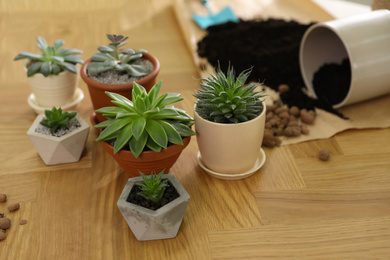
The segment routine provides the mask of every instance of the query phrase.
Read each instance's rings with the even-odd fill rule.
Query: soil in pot
[[[313,81],[313,87],[317,96],[319,96],[330,104],[333,105],[342,102],[347,95],[349,90],[351,80],[351,76],[350,63],[349,59],[344,59],[341,64],[332,63],[326,64],[320,67],[318,71],[314,74]]]
[[[140,186],[135,185],[133,186],[127,199],[127,202],[135,204],[152,210],[156,210],[160,208],[170,202],[174,200],[180,196],[175,188],[171,183],[172,182],[168,181],[167,184],[168,185],[165,190],[162,199],[157,203],[150,201],[139,195],[137,194],[142,191],[141,190]]]
[[[69,120],[68,125],[65,129],[59,128],[55,133],[51,133],[50,128],[39,124],[35,130],[35,132],[40,133],[45,135],[49,135],[57,137],[60,137],[65,135],[75,130],[80,127],[82,126],[76,118],[73,118]]]
[[[280,95],[282,102],[290,107],[297,106],[301,109],[313,110],[317,107],[343,117],[337,110],[333,109],[331,104],[322,99],[315,100],[308,97],[302,89],[306,88],[300,71],[299,60],[299,49],[301,40],[306,30],[315,23],[305,24],[301,24],[293,20],[287,21],[276,19],[269,19],[267,20],[256,20],[240,21],[236,23],[230,22],[218,25],[208,27],[206,36],[198,42],[198,55],[207,59],[212,66],[217,67],[219,62],[222,70],[226,70],[229,65],[233,65],[236,71],[242,71],[253,65],[253,69],[248,81],[262,82],[274,90],[278,91],[279,84],[287,84],[291,90]]]
[[[108,84],[124,84],[132,82],[137,81],[145,77],[153,71],[154,67],[153,63],[151,61],[144,59],[137,59],[129,64],[146,66],[148,68],[148,72],[147,75],[143,76],[139,76],[137,77],[129,75],[127,72],[123,71],[118,71],[112,70],[100,73],[92,73],[88,71],[87,72],[88,77],[98,82]]]

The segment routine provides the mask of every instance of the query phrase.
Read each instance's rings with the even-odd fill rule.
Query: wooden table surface
[[[30,91],[21,61],[14,62],[12,58],[22,51],[36,52],[36,35],[42,35],[51,44],[57,39],[65,39],[65,47],[84,49],[83,60],[90,57],[99,45],[107,44],[105,33],[116,33],[130,36],[128,47],[146,49],[159,58],[161,65],[159,79],[163,80],[164,91],[180,92],[185,99],[179,105],[193,115],[194,92],[199,75],[176,20],[171,0],[127,1],[123,0],[107,1],[58,1],[44,0],[34,1],[21,0],[0,2],[0,84],[2,93],[0,97],[0,192],[8,195],[8,203],[0,203],[0,210],[13,222],[5,240],[0,242],[0,259],[14,260],[35,259],[252,259],[268,258],[327,259],[389,259],[390,248],[390,129],[348,130],[328,139],[283,146],[265,150],[267,161],[258,173],[247,179],[236,181],[224,181],[210,177],[199,168],[196,161],[197,146],[195,137],[171,170],[190,194],[191,199],[177,237],[167,240],[140,242],[135,239],[115,204],[128,178],[126,174],[103,149],[101,143],[95,142],[96,132],[91,128],[84,154],[79,162],[55,166],[45,166],[25,134],[36,115],[26,102]],[[285,5],[316,17],[316,13],[311,11],[308,0],[269,1],[258,2],[273,2],[276,8]],[[88,122],[92,109],[86,84],[80,79],[79,86],[85,94],[78,111]],[[328,148],[332,154],[330,161],[324,162],[316,159],[318,148]],[[18,201],[22,206],[16,212],[8,214],[7,205]],[[25,225],[18,225],[21,218],[29,222]],[[309,9],[301,9],[306,3]]]

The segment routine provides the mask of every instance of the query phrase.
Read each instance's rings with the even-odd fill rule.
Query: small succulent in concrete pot
[[[27,134],[38,153],[46,165],[51,165],[75,162],[79,161],[86,143],[90,128],[87,122],[76,112],[63,112],[61,108],[57,108],[53,107],[52,110],[45,110],[45,114],[38,115],[33,123],[28,130]]]
[[[64,45],[65,41],[60,39],[55,41],[53,46],[49,46],[45,39],[41,36],[37,36],[38,43],[37,47],[41,50],[41,53],[21,52],[13,59],[16,60],[27,59],[25,66],[29,83],[32,91],[34,101],[37,105],[42,107],[63,106],[72,102],[75,97],[78,83],[78,64],[83,64],[83,61],[80,55],[83,51],[73,48],[69,49],[61,47]]]
[[[162,170],[158,175],[152,173],[148,176],[142,173],[140,177],[129,178],[129,179],[120,196],[117,205],[131,230],[137,239],[141,241],[151,240],[172,238],[176,237],[184,216],[190,197],[189,195],[174,175],[170,174],[163,174]]]

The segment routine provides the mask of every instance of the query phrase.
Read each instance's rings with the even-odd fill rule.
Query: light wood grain
[[[0,193],[8,194],[8,201],[0,204],[0,210],[13,221],[5,240],[0,242],[0,259],[78,259],[245,259],[273,258],[316,259],[386,259],[390,252],[390,129],[349,130],[328,139],[312,141],[265,150],[267,161],[259,172],[248,179],[236,181],[224,181],[210,177],[197,165],[196,156],[198,150],[195,136],[171,170],[190,194],[191,198],[177,237],[167,240],[140,242],[136,240],[116,206],[116,202],[127,180],[127,175],[103,149],[101,144],[95,141],[97,135],[92,127],[82,159],[76,163],[54,166],[44,166],[25,133],[36,116],[26,102],[30,91],[21,62],[14,62],[12,58],[22,51],[36,51],[36,36],[41,35],[51,43],[58,38],[66,40],[65,46],[84,50],[83,58],[88,59],[105,40],[105,33],[118,33],[130,36],[129,47],[144,48],[158,57],[161,63],[159,79],[163,80],[164,91],[181,93],[185,100],[178,105],[193,116],[194,94],[199,73],[175,15],[174,0],[124,1],[57,1],[41,0],[37,1],[0,1],[0,84],[2,92],[0,96]],[[258,1],[264,10],[284,16],[326,19],[330,17],[308,0],[270,1]],[[88,122],[92,111],[86,84],[80,79],[79,86],[86,94],[78,111]],[[317,159],[316,154],[319,148],[328,148],[331,152],[331,160],[324,162]],[[6,206],[19,201],[22,207],[16,212],[8,213]],[[29,222],[25,225],[18,225],[21,218]]]

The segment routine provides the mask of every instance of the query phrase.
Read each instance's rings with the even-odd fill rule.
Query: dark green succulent
[[[219,66],[216,74],[206,79],[201,79],[199,82],[200,87],[194,95],[198,99],[196,103],[196,112],[203,118],[210,121],[220,123],[238,123],[248,121],[258,116],[263,111],[263,103],[261,91],[254,91],[261,83],[255,83],[245,86],[245,83],[252,69],[248,69],[240,73],[236,79],[235,72],[231,66],[229,66],[226,75],[221,71]]]
[[[82,54],[82,51],[77,49],[72,49],[60,48],[65,43],[64,40],[56,40],[53,46],[49,46],[44,38],[37,36],[38,43],[37,47],[42,51],[42,54],[37,54],[29,52],[22,52],[17,55],[13,60],[18,60],[27,58],[29,61],[27,65],[27,76],[30,77],[37,73],[40,73],[47,77],[50,75],[58,75],[61,71],[67,70],[73,73],[77,73],[78,70],[76,66],[78,64],[83,64],[82,58],[78,54]]]
[[[91,58],[92,61],[87,65],[87,70],[92,73],[100,73],[111,70],[122,71],[126,72],[132,76],[144,76],[148,74],[149,70],[146,66],[134,64],[132,64],[129,62],[139,59],[143,57],[143,53],[148,51],[141,49],[136,50],[128,49],[124,49],[120,50],[119,48],[126,44],[128,37],[124,37],[123,35],[107,34],[108,39],[112,42],[106,46],[99,46],[98,49],[100,52],[93,55]]]
[[[191,129],[192,119],[184,110],[167,105],[183,100],[178,93],[166,93],[160,96],[159,95],[162,85],[161,80],[147,93],[144,87],[134,82],[132,93],[132,101],[119,94],[108,92],[105,93],[114,100],[111,102],[118,107],[106,107],[96,110],[96,111],[109,119],[94,126],[97,128],[104,128],[97,139],[99,141],[105,141],[115,139],[114,149],[114,153],[118,152],[127,145],[136,158],[142,153],[146,147],[153,151],[158,152],[167,147],[169,143],[183,145],[183,137],[195,135],[195,132]]]
[[[152,173],[149,177],[144,174],[140,171],[141,177],[142,175],[143,182],[135,182],[135,185],[139,186],[142,192],[136,193],[146,199],[156,203],[160,201],[163,196],[165,189],[168,186],[167,181],[168,183],[168,179],[162,180],[163,172],[165,171],[162,171],[158,174]]]
[[[45,110],[45,114],[46,118],[41,121],[40,124],[49,128],[50,128],[51,133],[55,133],[59,128],[66,129],[68,125],[70,119],[74,118],[77,114],[77,112],[63,112],[61,108],[56,109],[58,108],[53,107],[52,110]]]

